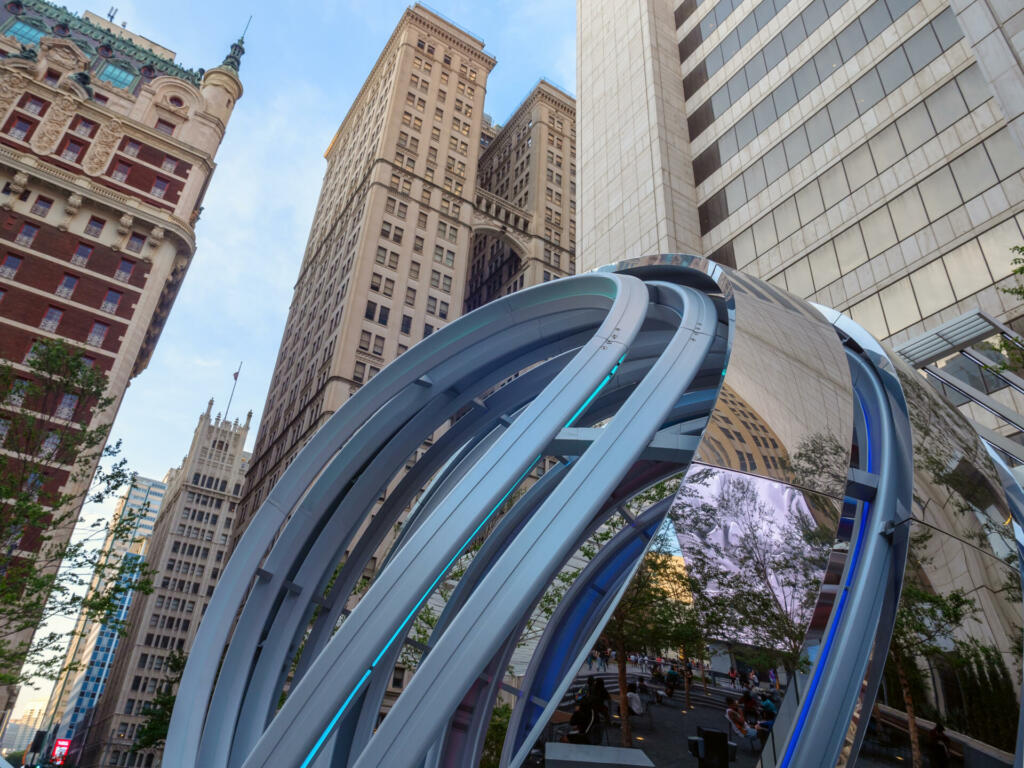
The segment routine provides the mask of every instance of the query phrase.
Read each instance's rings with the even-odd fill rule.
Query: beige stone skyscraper
[[[213,399],[199,417],[192,441],[180,467],[170,470],[165,478],[166,492],[146,553],[146,562],[154,569],[152,594],[135,594],[127,617],[128,634],[119,640],[112,666],[94,711],[84,711],[72,739],[72,752],[81,768],[159,765],[160,749],[148,749],[129,754],[139,726],[156,693],[165,681],[167,656],[175,650],[188,654],[209,600],[227,560],[230,533],[236,525],[237,507],[250,454],[244,450],[252,412],[243,423],[212,415]]]
[[[473,216],[486,79],[495,62],[481,41],[418,4],[404,13],[326,152],[327,170],[288,316],[247,479],[238,535],[290,461],[318,428],[361,385],[402,352],[458,315],[462,306]]]
[[[468,312],[496,298],[530,286],[575,273],[576,149],[575,99],[542,79],[493,138],[480,158],[474,214],[474,233],[464,307]]]

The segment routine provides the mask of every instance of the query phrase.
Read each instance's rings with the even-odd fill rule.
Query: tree
[[[835,539],[834,523],[793,496],[787,509],[780,511],[764,498],[755,481],[732,473],[716,472],[707,478],[707,483],[718,474],[717,492],[705,490],[681,496],[682,502],[673,513],[686,561],[693,609],[703,637],[743,645],[748,663],[760,667],[783,666],[791,673],[804,666],[803,643],[819,595],[822,575]]]
[[[954,632],[975,610],[973,601],[960,589],[944,594],[937,593],[925,587],[919,576],[905,580],[889,649],[889,660],[895,668],[906,710],[913,768],[922,768],[923,764],[912,689],[912,677],[918,674],[917,659],[940,654]]]
[[[481,755],[480,768],[498,768],[504,742],[512,711],[511,705],[506,702],[498,702],[493,709]]]
[[[84,616],[86,626],[95,620],[122,634],[126,628],[116,609],[129,591],[151,591],[148,570],[135,559],[115,556],[134,539],[141,512],[130,512],[109,523],[96,523],[82,541],[68,541],[84,502],[100,503],[116,494],[133,479],[120,455],[120,443],[106,447],[109,424],[93,425],[94,417],[108,409],[114,400],[106,395],[107,377],[79,350],[59,340],[37,340],[25,362],[29,370],[26,375],[7,362],[0,362],[0,487],[0,667],[0,685],[20,684],[32,677],[55,679],[64,669],[62,650],[70,640],[67,632],[35,631],[52,618]]]
[[[145,749],[162,747],[166,738],[171,717],[175,704],[177,687],[181,680],[187,661],[187,654],[182,651],[174,650],[167,657],[164,663],[164,677],[149,707],[144,710],[144,719],[137,729],[134,743],[131,748],[132,753]]]

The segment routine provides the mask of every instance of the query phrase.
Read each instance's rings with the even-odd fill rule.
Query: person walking
[[[737,688],[737,671],[735,667],[731,667],[729,673],[729,677],[731,681],[732,688]]]

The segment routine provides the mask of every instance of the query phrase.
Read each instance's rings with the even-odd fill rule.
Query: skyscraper
[[[650,0],[628,7],[606,0],[578,4],[581,269],[651,252],[690,252],[731,264],[797,294],[845,311],[872,333],[897,345],[961,314],[979,307],[1000,320],[1013,321],[1020,311],[1019,300],[999,290],[1012,283],[1010,247],[1024,242],[1024,143],[1020,24],[1024,18],[1019,4],[936,0],[763,0],[759,2]]]
[[[36,340],[60,338],[80,349],[109,376],[110,411],[95,416],[96,423],[111,422],[130,379],[145,369],[196,249],[194,228],[214,166],[214,158],[242,89],[238,73],[243,46],[236,42],[222,64],[205,71],[187,69],[176,63],[174,52],[92,13],[78,16],[42,0],[14,1],[0,7],[0,278],[0,356],[28,376],[24,361]],[[49,482],[74,496],[82,490],[67,483],[68,473],[56,470]],[[13,702],[11,689],[0,691],[0,725]],[[73,419],[78,403],[61,403],[53,416]],[[55,543],[71,531],[58,532]]]
[[[470,311],[495,298],[529,286],[575,273],[576,142],[575,99],[550,83],[541,79],[489,143],[480,158],[477,179],[476,208],[498,220],[491,230],[483,220],[474,228],[466,289],[465,310]]]
[[[458,314],[462,306],[473,216],[486,79],[496,60],[484,52],[484,42],[418,4],[405,11],[326,152],[327,169],[288,316],[247,479],[237,537],[288,464],[316,430],[358,387],[408,348]]]
[[[252,412],[242,424],[212,414],[213,399],[200,416],[191,445],[179,468],[169,470],[165,480],[167,489],[145,559],[155,571],[153,593],[134,597],[128,616],[129,635],[120,639],[106,685],[88,722],[73,735],[71,754],[82,751],[81,766],[117,766],[126,761],[137,730],[159,687],[165,683],[165,664],[169,654],[177,650],[187,654],[227,557],[228,542],[250,454],[244,448]],[[132,764],[151,766],[160,750],[145,750],[132,756]]]
[[[60,676],[57,680],[45,711],[44,727],[50,726],[50,737],[73,739],[77,726],[91,716],[90,711],[103,691],[119,639],[117,629],[80,616],[75,627]],[[132,562],[139,562],[145,557],[167,487],[162,481],[137,476],[120,502],[115,519],[129,513],[135,517],[134,536],[129,542],[114,541],[109,534],[104,546],[112,562],[125,558]],[[125,620],[134,593],[128,592],[121,595],[118,602],[116,619]],[[104,589],[102,576],[96,574],[90,584],[90,590]]]

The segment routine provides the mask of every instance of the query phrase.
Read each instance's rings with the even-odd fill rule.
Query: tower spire
[[[230,51],[223,61],[221,66],[229,68],[237,72],[239,71],[241,58],[245,54],[244,42],[244,38],[252,19],[251,14],[242,34],[238,40],[231,45]]]

